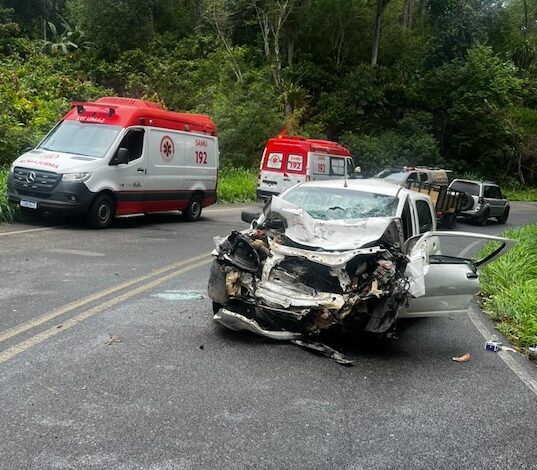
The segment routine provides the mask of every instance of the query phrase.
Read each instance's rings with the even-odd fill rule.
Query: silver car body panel
[[[476,293],[480,291],[479,274],[479,269],[506,253],[516,242],[509,239],[483,234],[463,232],[427,232],[419,237],[409,254],[410,262],[407,266],[407,273],[411,281],[409,292],[413,297],[408,299],[408,303],[400,312],[400,317],[414,317],[437,316],[466,313],[470,303]],[[462,257],[452,257],[439,263],[435,263],[435,259],[440,261],[442,256],[441,244],[442,239],[447,237],[458,237],[467,239],[470,243],[466,250],[483,241],[493,241],[500,242],[500,246],[487,256],[478,260]]]

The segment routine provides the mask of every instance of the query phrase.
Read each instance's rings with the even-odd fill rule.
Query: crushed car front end
[[[271,338],[289,340],[313,337],[326,330],[337,328],[383,333],[391,328],[407,296],[408,281],[404,274],[408,259],[403,253],[403,237],[399,219],[393,216],[396,198],[391,198],[389,208],[366,217],[349,220],[346,216],[319,219],[318,214],[276,197],[268,204],[264,214],[249,230],[242,232],[234,231],[226,239],[218,240],[210,276],[208,290],[214,306],[215,320],[230,329],[251,331]]]

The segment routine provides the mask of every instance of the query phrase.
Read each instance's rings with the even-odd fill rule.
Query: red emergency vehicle
[[[257,196],[262,199],[266,199],[273,195],[279,194],[288,188],[296,184],[307,181],[329,179],[342,179],[354,173],[355,169],[353,160],[350,151],[346,148],[332,141],[312,139],[296,136],[280,136],[268,140],[262,156],[257,185]]]

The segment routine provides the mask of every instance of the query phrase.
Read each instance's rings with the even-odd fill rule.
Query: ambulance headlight
[[[91,177],[92,173],[90,172],[80,172],[76,173],[67,173],[63,174],[62,180],[66,182],[84,182],[88,180]]]

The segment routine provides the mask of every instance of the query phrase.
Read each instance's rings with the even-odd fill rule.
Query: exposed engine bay
[[[226,239],[218,240],[210,275],[208,290],[213,303],[215,320],[232,330],[246,330],[275,339],[288,340],[320,352],[344,364],[350,363],[335,350],[315,341],[319,334],[330,329],[354,330],[375,333],[387,333],[393,326],[400,308],[405,304],[410,283],[405,275],[408,259],[402,251],[403,241],[400,219],[392,217],[363,218],[350,225],[330,220],[319,221],[309,216],[307,212],[275,196],[258,223],[254,222],[251,229],[243,232],[233,231]]]

